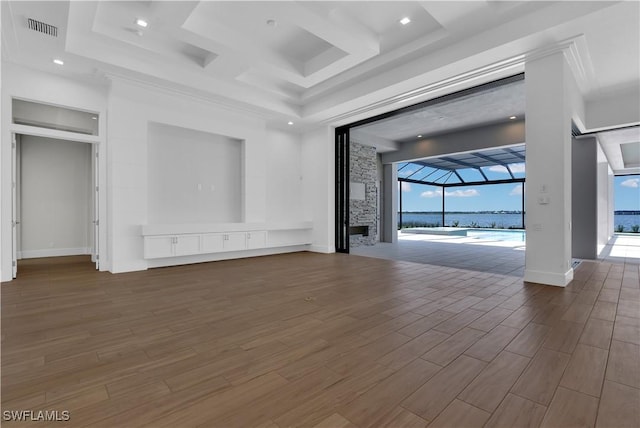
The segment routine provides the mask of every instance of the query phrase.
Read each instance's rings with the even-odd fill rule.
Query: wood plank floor
[[[96,272],[85,257],[23,260],[18,280],[2,284],[2,417],[9,411],[69,410],[70,422],[3,422],[6,426],[153,427],[486,427],[639,427],[640,423],[640,289],[639,265],[583,261],[576,270],[575,279],[566,289],[523,283],[521,278],[405,262],[335,254],[299,253],[158,269],[118,275]]]

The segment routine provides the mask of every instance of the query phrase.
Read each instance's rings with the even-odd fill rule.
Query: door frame
[[[98,136],[88,135],[31,126],[25,125],[11,124],[10,128],[12,147],[12,158],[11,162],[12,172],[12,205],[11,212],[12,238],[12,252],[11,256],[12,270],[12,279],[17,277],[18,236],[17,229],[20,223],[19,212],[19,200],[16,190],[18,185],[16,176],[19,169],[17,162],[17,150],[16,135],[22,135],[49,138],[92,145],[91,154],[91,169],[92,185],[94,190],[91,202],[94,228],[94,239],[91,257],[96,266],[96,270],[106,270],[106,266],[100,263],[100,254],[106,254],[105,242],[106,234],[105,228],[100,226],[100,219],[105,217],[106,197],[105,192],[101,191],[106,181],[104,173],[106,169],[104,156],[99,155],[102,138]]]

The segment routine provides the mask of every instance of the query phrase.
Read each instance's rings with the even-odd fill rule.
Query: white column
[[[572,95],[575,99],[573,76],[561,51],[527,62],[525,66],[526,106],[526,168],[527,190],[525,197],[526,219],[526,261],[524,277],[525,281],[557,286],[565,286],[574,278],[571,263],[571,138]]]
[[[301,155],[301,168],[303,180],[303,210],[306,219],[312,220],[313,227],[311,251],[325,253],[335,253],[335,131],[333,127],[323,126],[317,129],[305,133],[302,138]]]

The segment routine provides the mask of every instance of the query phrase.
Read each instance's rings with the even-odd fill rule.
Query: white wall
[[[148,198],[148,165],[149,123],[156,123],[211,134],[221,135],[243,142],[242,175],[240,194],[243,220],[251,223],[288,221],[297,222],[311,220],[313,209],[304,206],[305,202],[322,205],[322,222],[333,217],[333,201],[329,207],[313,198],[303,198],[303,150],[302,137],[292,133],[266,129],[264,121],[251,113],[228,108],[215,102],[140,83],[114,78],[111,82],[93,83],[75,81],[50,74],[35,71],[2,62],[2,133],[0,185],[3,196],[0,209],[1,273],[3,281],[11,279],[11,197],[11,169],[11,98],[15,97],[94,112],[100,115],[99,143],[100,147],[99,170],[101,225],[100,253],[101,269],[119,272],[146,269],[149,264],[143,258],[143,243],[140,226],[149,223]],[[305,174],[326,181],[325,194],[333,177],[332,169],[333,157],[329,153],[333,143],[327,131],[319,153],[311,153]],[[322,223],[324,251],[329,244],[325,236],[333,235],[333,228]]]
[[[266,175],[268,179],[266,185],[266,222],[274,223],[290,221],[310,220],[305,215],[303,207],[303,173],[301,163],[302,147],[300,135],[273,129],[267,129],[266,140],[267,149],[266,162]]]
[[[99,130],[99,146],[105,146],[106,124],[106,105],[108,86],[104,83],[90,83],[64,78],[54,74],[40,72],[2,61],[1,111],[2,115],[0,154],[0,192],[2,196],[0,204],[0,278],[4,281],[11,280],[12,241],[11,218],[12,205],[11,196],[11,149],[13,125],[11,123],[11,101],[12,97],[74,108],[98,113],[100,117]],[[106,240],[106,228],[101,228],[100,252],[101,256],[101,270],[109,268]],[[101,175],[99,183],[102,187],[106,182],[106,156],[99,159]],[[101,194],[101,214],[102,219],[106,216],[106,194]]]
[[[311,249],[318,252],[335,253],[335,145],[334,128],[326,125],[303,134],[302,145],[301,162],[303,174],[303,201],[304,217],[313,220],[313,240]]]
[[[149,123],[148,135],[148,223],[155,224],[207,223],[242,222],[243,142],[220,135],[160,124]]]
[[[140,226],[158,220],[150,211],[146,197],[153,187],[149,180],[149,149],[150,145],[149,122],[157,123],[204,133],[220,135],[244,142],[241,170],[242,186],[239,193],[243,209],[243,221],[252,223],[313,220],[306,203],[318,203],[315,199],[305,201],[302,196],[303,188],[300,178],[305,168],[301,137],[287,132],[266,129],[264,121],[247,113],[227,108],[209,101],[115,78],[112,84],[109,100],[109,165],[110,177],[108,193],[109,214],[110,249],[112,256],[112,271],[119,272],[145,269],[156,264],[143,259],[143,242]],[[326,145],[319,153],[313,153],[306,174],[323,174],[328,167],[329,158]],[[333,217],[333,206],[321,205],[326,213],[321,221],[326,221],[329,211]],[[194,257],[191,261],[206,261]],[[182,263],[192,259],[182,259]]]
[[[244,206],[244,220],[248,222],[261,222],[265,220],[265,165],[264,122],[244,113],[224,108],[207,101],[116,78],[112,83],[108,106],[110,113],[108,126],[109,144],[108,166],[110,174],[108,193],[109,227],[113,272],[120,272],[147,269],[147,263],[143,256],[143,242],[140,226],[149,223],[147,200],[149,185],[147,178],[148,165],[149,123],[154,122],[201,132],[217,134],[244,141],[243,187],[241,195]]]
[[[93,212],[91,193],[91,144],[64,141],[41,137],[23,136],[20,143],[21,178],[20,182],[21,232],[21,258],[83,254],[90,254],[90,226]]]

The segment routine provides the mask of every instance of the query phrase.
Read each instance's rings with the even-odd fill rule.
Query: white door
[[[18,226],[19,222],[18,215],[18,191],[17,186],[18,170],[17,147],[17,138],[16,134],[12,134],[12,221],[12,277],[16,279],[17,273],[17,264],[18,242]]]
[[[94,234],[92,258],[95,263],[96,270],[99,270],[99,222],[99,189],[98,185],[99,181],[99,149],[98,144],[92,144],[92,152],[93,188],[93,230]]]

